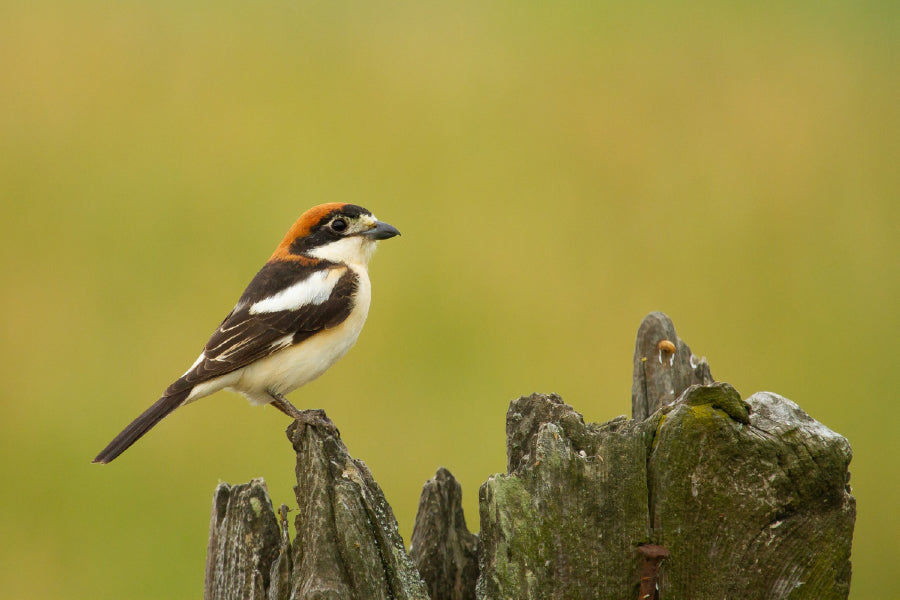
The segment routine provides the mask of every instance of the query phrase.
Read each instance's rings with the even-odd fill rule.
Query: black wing
[[[262,277],[268,283],[279,274],[267,272],[267,268],[290,270],[296,275],[295,264],[270,264],[261,271],[250,285],[235,308],[223,321],[208,341],[203,352],[204,358],[166,390],[165,396],[179,393],[198,384],[232,372],[282,349],[301,342],[319,331],[337,326],[347,318],[353,309],[358,288],[358,277],[351,269],[341,266],[325,267],[340,277],[327,298],[320,303],[307,303],[295,309],[251,314],[251,307],[262,298],[258,292],[262,286],[254,285]],[[305,280],[318,270],[305,269],[305,278],[290,277],[279,289],[287,288],[291,281],[298,283]]]

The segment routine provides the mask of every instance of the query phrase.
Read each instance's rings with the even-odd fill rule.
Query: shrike
[[[284,395],[319,377],[354,345],[365,322],[370,305],[371,289],[367,266],[378,241],[399,235],[397,228],[377,220],[366,208],[349,204],[331,203],[314,207],[306,212],[295,222],[270,258],[249,284],[232,310],[215,331],[194,364],[178,379],[167,388],[161,398],[116,436],[92,462],[109,463],[176,408],[223,389],[242,393],[252,404],[271,404],[292,418],[301,418],[301,412],[285,399]]]

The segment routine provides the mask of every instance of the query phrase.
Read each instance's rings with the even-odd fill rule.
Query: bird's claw
[[[332,422],[323,409],[310,409],[299,411],[300,415],[296,420],[305,424],[323,429],[335,437],[340,437],[340,433],[336,425]]]

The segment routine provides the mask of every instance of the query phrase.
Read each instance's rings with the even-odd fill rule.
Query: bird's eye
[[[335,231],[339,233],[345,232],[348,227],[348,224],[346,220],[342,218],[338,218],[333,220],[331,224],[331,228]]]

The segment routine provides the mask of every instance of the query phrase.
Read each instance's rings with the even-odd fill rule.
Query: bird
[[[354,345],[362,329],[370,307],[371,287],[367,267],[379,241],[401,235],[395,227],[379,220],[367,209],[350,203],[327,203],[309,209],[296,220],[268,260],[250,282],[231,311],[214,332],[193,365],[166,389],[160,398],[116,436],[91,462],[104,464],[111,462],[175,409],[221,390],[237,391],[255,405],[270,404],[293,419],[300,419],[304,415],[283,396],[319,377]]]

